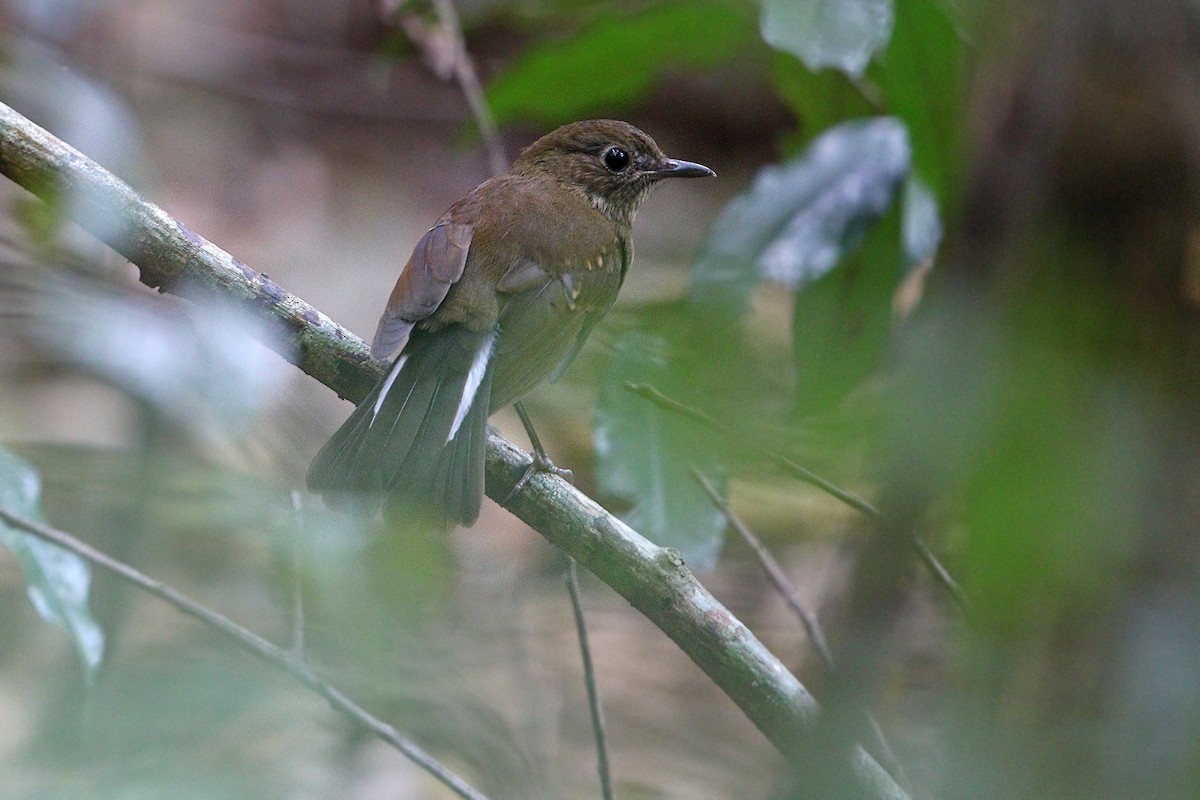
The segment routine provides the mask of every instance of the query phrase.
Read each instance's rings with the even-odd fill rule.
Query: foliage
[[[854,76],[861,75],[875,53],[888,42],[892,34],[894,10],[891,0],[812,0],[808,2],[791,2],[787,0],[764,0],[761,27],[764,40],[773,46],[798,56],[810,70],[816,71],[826,67],[832,67]]]
[[[501,123],[526,118],[551,127],[595,114],[599,110],[613,117],[649,91],[665,73],[701,70],[730,59],[752,42],[752,19],[737,4],[723,0],[703,2],[687,1],[654,5],[634,14],[600,17],[568,40],[538,43],[488,85],[487,98],[491,111]]]
[[[28,594],[39,614],[45,619],[62,627],[72,639],[82,662],[87,680],[93,681],[103,658],[105,636],[88,609],[88,598],[91,579],[89,567],[80,557],[34,537],[0,519],[0,544],[16,556],[24,572]],[[40,477],[33,467],[5,450],[0,448],[0,505],[9,511],[37,523],[45,523],[40,504]]]
[[[604,375],[593,421],[600,489],[608,495],[634,503],[623,519],[656,544],[677,548],[694,569],[711,570],[720,552],[726,522],[720,511],[711,505],[692,473],[693,466],[708,474],[719,469],[714,457],[717,448],[711,437],[689,420],[664,412],[628,391],[628,384],[650,384],[677,396],[687,396],[688,370],[678,368],[687,361],[677,352],[670,352],[667,341],[635,330],[617,342],[611,364]]]

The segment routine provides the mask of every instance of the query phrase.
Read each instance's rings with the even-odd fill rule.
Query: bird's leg
[[[520,491],[534,474],[540,472],[553,474],[568,481],[573,483],[573,474],[571,470],[557,467],[546,453],[534,428],[530,417],[520,401],[516,401],[514,407],[525,429],[530,441],[533,452],[531,463],[505,499],[504,505]]]

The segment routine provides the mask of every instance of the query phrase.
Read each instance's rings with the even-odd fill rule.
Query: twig
[[[210,306],[232,304],[276,325],[282,337],[264,342],[347,399],[358,403],[384,375],[384,366],[371,358],[366,343],[296,297],[189,230],[88,158],[0,102],[0,172],[43,198],[73,198],[66,212],[139,267],[141,281]],[[623,596],[670,637],[700,667],[786,757],[799,757],[819,709],[810,694],[764,645],[699,583],[675,552],[652,544],[562,479],[539,472],[505,507]],[[503,499],[525,470],[530,456],[492,431],[487,442],[487,490],[490,497]],[[866,797],[896,800],[907,796],[860,747],[850,756],[849,778]]]
[[[432,4],[437,18],[437,24],[434,28],[416,13],[401,11],[390,3],[381,3],[381,14],[385,22],[400,28],[422,52],[426,64],[437,77],[443,80],[455,79],[475,120],[485,144],[491,173],[495,176],[506,171],[508,165],[507,158],[473,61],[467,49],[460,19],[452,0],[433,0]]]
[[[873,516],[881,515],[879,510],[865,500],[850,492],[839,487],[796,463],[781,453],[766,446],[752,445],[792,476],[822,490],[858,511]],[[650,401],[663,409],[689,418],[713,430],[731,438],[735,438],[731,428],[713,418],[701,410],[683,403],[667,396],[650,384],[630,382],[625,382],[624,387],[631,392]]]
[[[569,572],[566,581],[571,600],[580,647],[594,736],[597,747],[597,767],[604,800],[612,800],[613,794],[609,765],[606,734],[602,708],[599,696],[579,587],[577,561],[570,559]]]
[[[835,662],[820,622],[812,612],[802,603],[796,590],[782,568],[758,536],[753,533],[700,470],[694,465],[690,467],[693,476],[714,505],[721,511],[729,524],[754,551],[766,575],[785,602],[799,618],[823,665],[831,675],[836,671]],[[870,710],[864,707],[863,711],[873,738],[876,749],[888,770],[905,786],[909,785],[906,771],[888,742],[881,726]]]
[[[790,475],[827,493],[860,512],[877,519],[883,514],[874,505],[852,493],[839,487],[798,464],[783,454],[767,446],[755,444],[745,444],[730,427],[713,418],[701,410],[667,396],[650,384],[630,382],[625,382],[624,387],[629,391],[651,402],[664,410],[684,416],[761,453]],[[921,559],[935,579],[947,592],[964,613],[969,610],[964,592],[937,557],[918,536],[909,536],[909,543]]]
[[[198,620],[228,637],[243,649],[285,672],[327,700],[332,707],[398,750],[465,800],[488,800],[485,796],[400,733],[393,727],[373,716],[315,674],[304,661],[291,652],[277,646],[220,614],[200,604],[169,586],[147,576],[128,565],[111,557],[69,534],[16,514],[0,505],[0,519],[12,526],[70,551],[90,562],[168,603],[184,614]]]
[[[290,651],[301,658],[305,652],[306,629],[300,559],[300,549],[293,538],[289,547],[289,570],[291,574],[292,593],[291,614],[291,632]],[[293,512],[293,521],[296,530],[304,530],[304,513],[302,493],[294,489],[291,493],[291,501]]]
[[[452,39],[454,50],[454,75],[476,120],[488,151],[491,172],[498,175],[506,171],[508,162],[492,116],[487,104],[477,72],[466,48],[460,21],[452,0],[432,0],[440,25]]]
[[[831,672],[835,669],[834,660],[822,628],[815,615],[806,608],[782,568],[762,542],[744,523],[720,494],[696,467],[692,465],[691,472],[712,503],[721,511],[732,528],[754,551],[766,575],[785,602],[799,618],[808,636],[826,669]]]

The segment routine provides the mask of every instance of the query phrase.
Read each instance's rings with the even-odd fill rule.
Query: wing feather
[[[402,350],[415,323],[431,315],[444,300],[451,286],[461,278],[465,267],[474,228],[469,224],[452,222],[448,214],[422,237],[396,283],[377,328],[371,347],[376,358],[386,360],[393,358]]]

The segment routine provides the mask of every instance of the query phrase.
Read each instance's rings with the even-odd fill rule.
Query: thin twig
[[[0,519],[12,526],[63,548],[168,603],[184,614],[200,621],[231,639],[243,649],[285,672],[327,700],[333,708],[398,750],[464,800],[488,800],[485,796],[391,726],[368,713],[340,691],[319,678],[303,660],[161,582],[151,578],[65,532],[26,518],[0,506]]]
[[[460,21],[452,0],[434,0],[433,4],[440,22],[455,39],[455,76],[476,120],[488,150],[492,173],[497,174],[505,172],[508,165],[506,156],[485,98],[477,72],[466,48]]]
[[[291,575],[292,590],[291,617],[291,634],[290,651],[301,658],[305,652],[306,629],[302,583],[300,549],[293,537],[289,546],[289,568]],[[304,530],[304,520],[303,494],[297,490],[292,490],[291,497],[295,530]]]
[[[580,595],[577,563],[575,559],[571,558],[566,582],[571,598],[575,624],[578,634],[594,736],[597,747],[597,767],[604,800],[612,800],[613,794],[609,765],[605,724],[592,660],[588,634]]]
[[[774,449],[760,445],[752,445],[792,476],[822,490],[858,511],[873,516],[878,516],[882,513],[869,502],[815,474]],[[731,428],[713,418],[701,410],[683,403],[667,396],[650,384],[630,382],[625,382],[624,388],[668,411],[685,416],[731,438],[736,438]]]
[[[766,575],[786,603],[799,618],[808,636],[826,669],[831,672],[835,669],[834,660],[822,628],[815,615],[805,607],[780,565],[762,542],[744,523],[728,503],[696,467],[692,465],[691,470],[694,477],[711,501],[723,514],[731,527],[754,551]]]
[[[454,51],[454,76],[459,85],[477,123],[488,151],[490,167],[493,174],[500,174],[506,171],[508,163],[505,153],[473,62],[467,50],[460,20],[452,0],[434,0],[433,4],[439,23],[452,40]]]
[[[821,625],[815,614],[802,603],[796,590],[780,565],[757,535],[753,533],[711,483],[693,464],[690,469],[694,477],[716,508],[721,511],[729,524],[754,551],[767,577],[786,603],[799,618],[824,667],[832,675],[836,669],[834,659]],[[888,741],[881,726],[870,710],[864,707],[863,711],[873,738],[876,750],[883,764],[902,786],[910,786],[907,773]]]
[[[798,464],[782,453],[764,445],[746,443],[728,426],[713,418],[701,410],[669,397],[653,386],[645,383],[625,382],[624,388],[665,410],[691,419],[715,431],[744,446],[749,447],[764,455],[790,475],[831,495],[857,511],[875,518],[882,517],[882,512],[872,504],[852,493],[839,487]],[[918,536],[908,536],[908,542],[936,580],[947,592],[964,613],[969,609],[965,593],[927,545]]]

